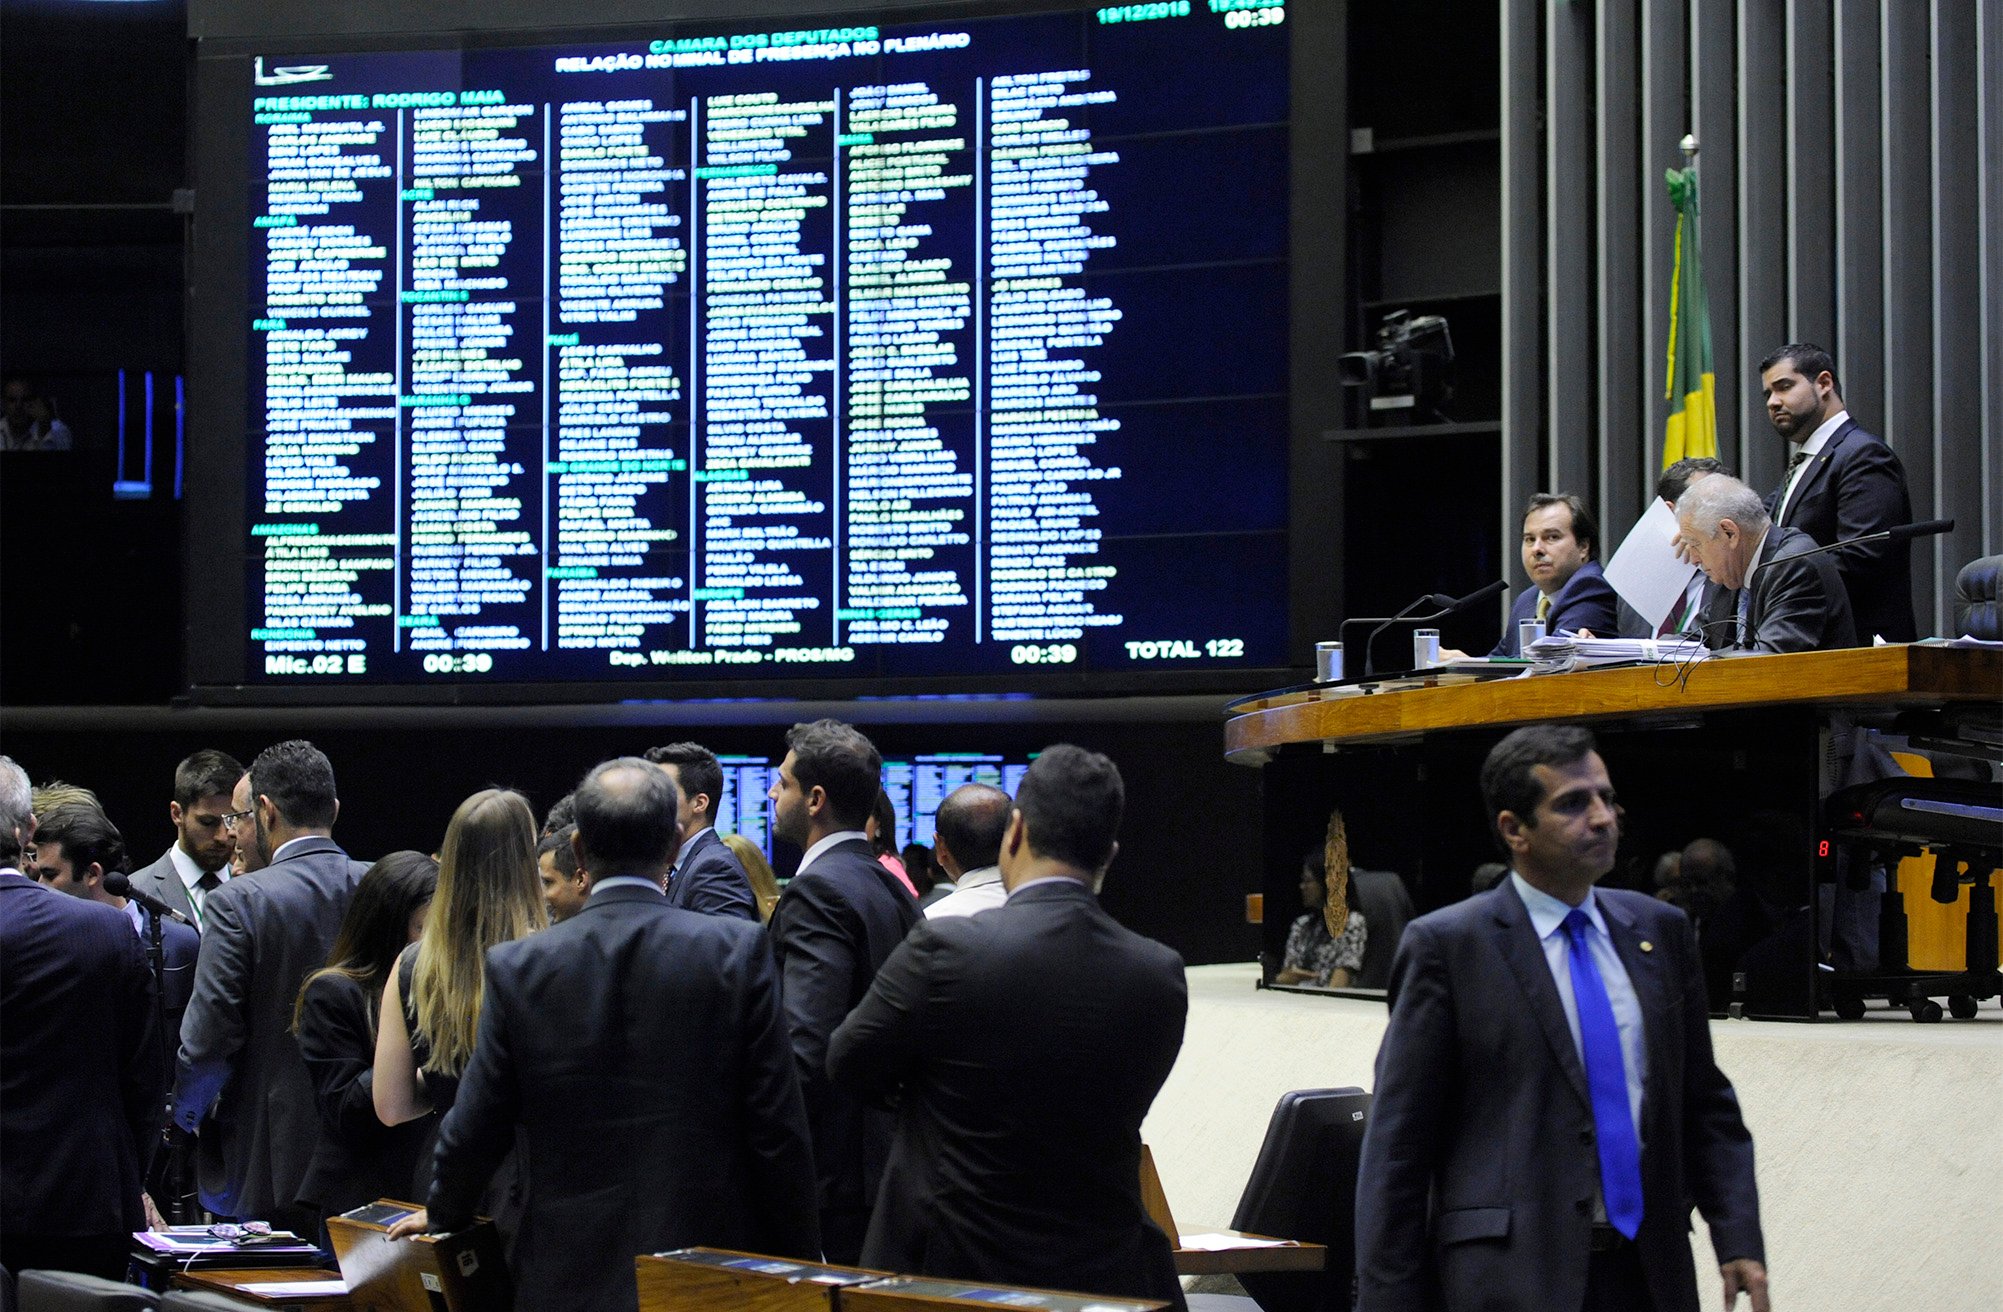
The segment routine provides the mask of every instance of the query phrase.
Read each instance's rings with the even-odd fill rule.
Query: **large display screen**
[[[437,684],[852,678],[1283,667],[1287,648],[1289,104],[1286,8],[1252,0],[1174,0],[1013,16],[748,27],[579,43],[258,55],[238,110],[248,122],[245,677],[264,684]]]
[[[935,842],[937,809],[945,797],[965,783],[985,783],[1002,789],[1013,798],[1031,759],[1017,759],[990,752],[937,752],[908,757],[884,757],[883,784],[897,819],[896,848],[916,843],[929,847]],[[719,832],[741,834],[756,844],[770,861],[780,856],[772,830],[770,791],[777,781],[778,760],[764,756],[725,755],[718,758],[724,774],[722,796],[714,808],[714,824]]]

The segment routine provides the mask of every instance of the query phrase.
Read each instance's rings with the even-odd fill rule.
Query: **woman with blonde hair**
[[[761,919],[768,922],[781,892],[773,869],[758,846],[749,839],[735,833],[722,836],[722,840],[736,857],[746,873],[757,903]]]
[[[385,989],[374,1062],[373,1093],[377,1117],[392,1126],[451,1106],[475,1043],[484,987],[484,957],[488,948],[546,927],[547,917],[536,860],[537,822],[524,796],[510,790],[486,789],[464,800],[451,819],[441,851],[436,893],[421,940],[403,954]],[[422,1172],[428,1185],[429,1162]]]

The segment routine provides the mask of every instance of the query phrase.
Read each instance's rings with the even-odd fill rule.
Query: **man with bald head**
[[[1006,898],[999,864],[1001,845],[1012,805],[1008,794],[996,786],[973,782],[957,788],[942,801],[935,816],[935,855],[953,882],[955,890],[923,910],[928,919],[974,914],[1002,905]]]
[[[576,790],[573,850],[588,888],[583,907],[546,931],[490,949],[476,1045],[454,1106],[441,1125],[428,1210],[400,1223],[394,1234],[465,1227],[503,1157],[518,1150],[528,1185],[514,1259],[519,1306],[546,1312],[615,1312],[637,1308],[633,1260],[639,1254],[698,1245],[809,1259],[820,1256],[813,1159],[771,952],[759,924],[673,906],[662,885],[679,847],[679,790],[665,771],[629,756],[598,765]]]
[[[1835,649],[1859,645],[1849,600],[1831,553],[1817,553],[1817,543],[1802,531],[1774,525],[1758,495],[1737,478],[1717,473],[1690,484],[1677,504],[1681,544],[1715,586],[1732,594],[1710,610],[1704,639],[1710,647],[1767,654]]]

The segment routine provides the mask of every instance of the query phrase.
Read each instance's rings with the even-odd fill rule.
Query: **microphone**
[[[107,893],[132,900],[157,915],[164,915],[185,925],[190,923],[185,915],[152,895],[133,888],[127,874],[123,872],[112,872],[104,876],[102,886]]]
[[[1508,589],[1506,580],[1496,580],[1460,598],[1450,598],[1438,593],[1428,594],[1416,600],[1396,615],[1389,617],[1359,617],[1344,621],[1339,630],[1346,654],[1349,650],[1348,635],[1353,625],[1377,623],[1366,639],[1362,672],[1336,682],[1356,682],[1371,675],[1368,647],[1389,624],[1404,621],[1422,624],[1445,618],[1482,602],[1499,596]],[[1433,612],[1423,615],[1411,615],[1412,610],[1425,605],[1437,607]]]

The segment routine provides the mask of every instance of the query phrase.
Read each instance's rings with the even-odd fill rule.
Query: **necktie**
[[[1539,623],[1543,623],[1547,620],[1551,602],[1550,594],[1540,593],[1536,603],[1535,614]]]
[[[1638,1140],[1633,1120],[1617,1023],[1600,974],[1592,958],[1586,936],[1591,924],[1583,909],[1568,911],[1562,926],[1570,949],[1568,955],[1582,1051],[1595,1124],[1595,1137],[1600,1165],[1602,1194],[1609,1223],[1630,1240],[1637,1234],[1643,1212]]]
[[[1687,613],[1689,602],[1689,594],[1687,590],[1679,595],[1672,609],[1658,630],[1658,637],[1668,637],[1679,633]]]

